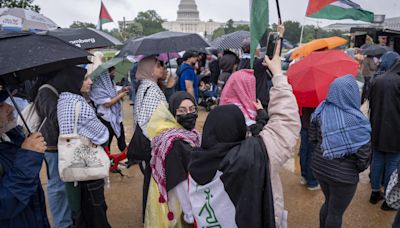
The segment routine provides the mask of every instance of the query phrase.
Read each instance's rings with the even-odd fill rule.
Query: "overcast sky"
[[[33,2],[41,7],[41,13],[48,17],[62,27],[67,27],[75,21],[91,22],[97,24],[100,7],[100,0],[36,0]],[[138,12],[153,9],[164,19],[171,21],[176,20],[177,15],[176,13],[180,0],[102,0],[114,21],[119,21],[124,17],[128,20],[135,18]],[[225,22],[230,19],[239,20],[249,20],[249,0],[196,0],[200,14],[200,19],[205,21],[209,19],[220,22]],[[309,0],[280,0],[281,9],[281,13],[283,20],[295,20],[309,24],[317,24],[316,19],[304,19],[306,8]],[[360,7],[378,14],[386,14],[386,17],[400,17],[400,0],[352,0],[362,6]],[[276,5],[274,0],[269,0],[270,4],[270,24],[277,21]],[[318,20],[319,25],[327,25],[336,21]],[[111,23],[105,28],[112,28],[117,26]],[[349,19],[341,22],[354,22]]]

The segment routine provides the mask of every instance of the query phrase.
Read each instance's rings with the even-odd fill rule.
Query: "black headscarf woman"
[[[175,93],[171,96],[171,97],[169,101],[169,109],[175,118],[176,117],[178,123],[187,130],[192,130],[195,126],[196,121],[198,116],[197,112],[197,104],[195,101],[194,97],[188,93],[184,91],[180,91]],[[180,108],[181,104],[184,100],[189,100],[194,104],[192,105],[196,108],[195,112],[188,113],[183,115],[177,114],[177,110]]]
[[[235,206],[235,215],[229,215],[235,221],[230,221],[229,224],[235,223],[239,227],[275,227],[274,205],[271,186],[269,162],[265,145],[261,139],[257,137],[251,137],[246,139],[246,128],[245,119],[240,109],[234,105],[223,105],[212,110],[208,116],[203,129],[203,134],[201,148],[197,149],[193,152],[189,168],[190,178],[196,182],[194,187],[193,181],[190,181],[190,199],[192,203],[192,208],[196,221],[199,226],[203,224],[206,219],[201,212],[201,206],[204,202],[197,202],[201,197],[197,197],[204,194],[203,190],[208,188],[208,192],[214,192],[213,196],[208,198],[210,205],[217,201],[221,208],[228,208],[230,204]],[[223,194],[216,194],[216,192],[226,191],[232,203],[225,204]],[[220,214],[227,213],[222,210],[214,203],[214,207],[215,214]],[[221,185],[215,184],[215,179],[220,179],[223,184],[223,190]],[[219,176],[219,172],[223,173]]]
[[[34,101],[38,93],[39,88],[44,84],[48,84],[54,87],[60,95],[63,92],[70,92],[76,94],[81,95],[80,90],[83,84],[85,78],[86,72],[85,68],[73,66],[71,67],[66,67],[62,69],[57,71],[51,72],[47,74],[39,76],[36,82],[35,82],[31,91],[30,97],[31,101]]]
[[[146,213],[151,213],[154,204],[170,202],[168,197],[172,195],[176,195],[183,212],[183,217],[186,222],[192,224],[193,218],[188,192],[187,178],[188,174],[188,165],[193,147],[200,147],[200,134],[194,129],[197,117],[197,107],[194,98],[186,92],[178,92],[171,97],[169,104],[169,110],[176,118],[178,123],[182,125],[183,129],[178,126],[164,131],[152,139],[151,144],[152,149],[151,156],[150,165],[152,172],[152,176],[158,187],[159,195],[157,202],[153,201],[149,201],[150,208],[146,209]],[[172,220],[172,218],[180,215],[173,215],[177,212],[169,211],[168,216],[164,217],[162,216],[158,219],[167,219]],[[149,220],[144,223],[150,225]],[[151,224],[151,226],[156,226],[156,224]]]

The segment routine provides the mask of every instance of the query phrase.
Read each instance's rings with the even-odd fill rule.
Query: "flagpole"
[[[276,0],[277,11],[278,15],[278,23],[279,25],[282,24],[281,14],[280,9],[279,0]]]
[[[306,18],[304,17],[301,30],[301,34],[299,43],[299,47],[301,47],[302,46],[303,36],[304,31],[305,21]]]

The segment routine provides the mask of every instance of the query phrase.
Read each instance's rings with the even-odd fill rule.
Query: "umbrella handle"
[[[29,135],[32,134],[32,133],[27,124],[20,110],[17,105],[11,92],[7,86],[5,86],[5,88],[17,112],[23,122],[23,123],[29,134]],[[4,81],[3,84],[5,84]]]

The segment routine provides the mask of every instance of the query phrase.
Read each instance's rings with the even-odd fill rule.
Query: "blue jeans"
[[[383,176],[384,189],[386,192],[386,188],[390,179],[390,177],[393,172],[397,167],[397,165],[400,160],[400,153],[389,153],[378,151],[373,151],[371,167],[371,185],[372,191],[379,191],[381,188],[382,178]]]
[[[48,169],[48,178],[47,191],[49,207],[51,212],[53,221],[54,227],[61,228],[68,227],[73,224],[71,212],[68,201],[66,193],[65,186],[64,182],[60,178],[58,170],[58,153],[53,153],[45,152],[45,158],[47,163]]]
[[[301,137],[300,153],[300,157],[301,175],[306,179],[308,188],[309,187],[315,187],[319,184],[318,183],[312,172],[311,162],[312,160],[313,149],[313,145],[309,142],[308,129],[302,128],[300,133]]]

